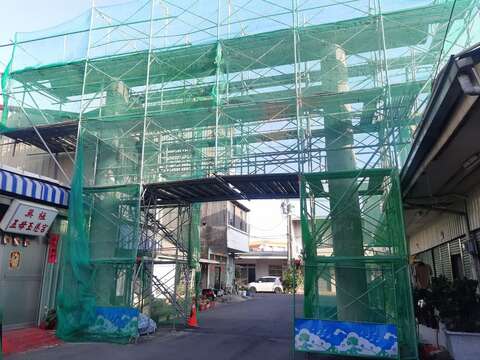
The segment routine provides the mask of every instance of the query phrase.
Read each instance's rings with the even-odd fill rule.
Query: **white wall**
[[[466,217],[464,215],[445,212],[437,214],[433,220],[428,223],[419,230],[409,236],[410,253],[413,254],[421,252],[456,238],[463,236],[467,233]],[[475,230],[480,228],[480,185],[468,195],[467,202],[467,208],[470,225],[470,230]]]
[[[461,215],[449,213],[443,213],[436,216],[434,220],[428,223],[415,233],[410,235],[409,240],[411,254],[415,254],[426,250],[459,237],[466,233],[466,226],[465,217]]]
[[[227,247],[232,250],[242,252],[249,252],[249,237],[247,233],[238,230],[228,225],[227,230]]]

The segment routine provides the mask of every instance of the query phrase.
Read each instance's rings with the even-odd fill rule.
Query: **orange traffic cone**
[[[191,312],[187,322],[187,325],[194,328],[199,327],[197,319],[195,301],[192,301]]]

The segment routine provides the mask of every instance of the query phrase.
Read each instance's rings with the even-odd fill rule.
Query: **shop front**
[[[38,326],[50,309],[54,309],[56,291],[59,275],[59,258],[61,251],[61,243],[62,235],[66,229],[66,208],[68,204],[68,189],[54,182],[39,178],[29,174],[22,174],[11,169],[2,168],[0,170],[0,308],[3,313],[3,326],[5,330],[25,327]]]

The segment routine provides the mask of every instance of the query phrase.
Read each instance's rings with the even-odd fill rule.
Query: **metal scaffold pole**
[[[67,340],[99,340],[127,342],[136,330],[132,320],[129,330],[116,329],[110,333],[100,326],[111,309],[126,311],[127,318],[134,319],[134,311],[150,312],[175,329],[186,318],[193,294],[199,297],[200,202],[271,198],[300,198],[305,290],[304,308],[296,312],[311,320],[391,324],[398,328],[403,358],[415,359],[414,337],[407,337],[414,321],[409,312],[410,293],[402,286],[407,245],[401,225],[402,208],[397,177],[399,151],[408,148],[412,132],[430,95],[430,83],[438,65],[454,50],[470,47],[476,32],[462,30],[478,27],[478,8],[475,0],[387,2],[378,0],[360,1],[259,0],[255,1],[217,0],[194,0],[168,1],[152,0],[97,7],[65,24],[36,33],[17,33],[10,61],[2,77],[3,113],[0,132],[17,144],[35,147],[52,158],[67,179],[68,172],[60,157],[66,150],[76,151],[72,183],[69,228],[65,243],[65,261],[58,298],[59,336]],[[394,288],[384,285],[396,280]]]

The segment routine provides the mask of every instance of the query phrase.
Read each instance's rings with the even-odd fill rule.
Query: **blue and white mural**
[[[89,327],[87,331],[91,336],[108,336],[119,339],[123,338],[128,339],[138,337],[138,321],[139,313],[138,309],[123,307],[97,307],[95,310],[95,323]]]
[[[391,324],[385,324],[363,323],[321,320],[295,319],[295,348],[297,351],[326,353],[331,354],[359,356],[368,356],[390,358],[398,358],[398,343],[396,326]]]

